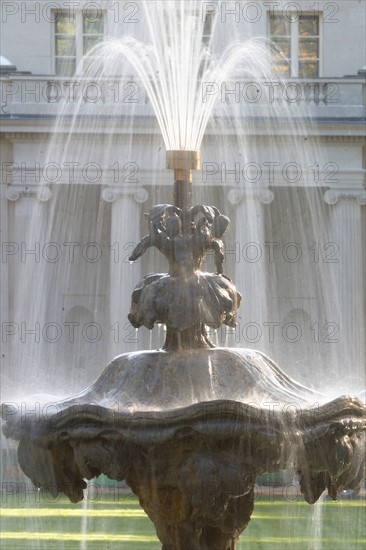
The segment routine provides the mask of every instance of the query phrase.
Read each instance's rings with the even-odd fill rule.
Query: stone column
[[[236,206],[236,228],[235,283],[237,288],[243,295],[242,305],[238,314],[238,322],[236,338],[236,345],[242,347],[249,347],[265,351],[264,324],[268,319],[268,309],[266,288],[267,270],[265,248],[265,205],[271,203],[273,199],[273,192],[265,188],[245,190],[235,188],[229,191],[228,198],[229,202]],[[240,332],[240,341],[238,336]]]
[[[1,181],[0,192],[0,214],[1,230],[0,234],[1,238],[1,249],[2,253],[1,264],[0,289],[0,296],[1,300],[0,314],[1,328],[5,327],[10,320],[10,276],[8,252],[12,238],[10,236],[8,218],[8,203],[6,195],[6,185]],[[7,338],[5,340],[2,332],[1,350],[3,367],[0,371],[0,385],[3,389],[6,384],[6,379],[9,375],[10,363],[10,344]]]
[[[148,194],[144,188],[123,188],[105,187],[102,192],[102,199],[112,204],[111,213],[111,237],[110,290],[109,311],[111,342],[110,358],[112,358],[123,353],[135,351],[139,348],[138,336],[135,330],[129,322],[127,316],[130,310],[132,291],[141,278],[141,260],[130,264],[128,258],[140,239],[141,204],[147,200]]]
[[[339,324],[339,333],[334,335],[332,339],[336,339],[336,353],[332,355],[335,362],[334,367],[340,380],[344,380],[345,391],[349,385],[356,388],[364,389],[365,370],[365,335],[364,316],[365,284],[363,278],[365,255],[363,248],[363,229],[361,208],[366,204],[366,192],[362,190],[342,189],[332,189],[325,192],[324,199],[327,204],[332,205],[330,234],[334,244],[334,248],[329,269],[331,287],[329,293],[330,309],[335,318],[328,320]]]
[[[45,243],[47,231],[48,209],[47,203],[52,196],[52,191],[46,186],[28,185],[8,185],[5,191],[5,196],[8,200],[7,208],[8,212],[9,234],[8,242],[3,245],[3,258],[8,274],[9,298],[8,318],[3,320],[6,324],[2,326],[6,333],[3,337],[3,343],[8,346],[8,360],[6,364],[9,370],[7,383],[11,382],[16,387],[25,380],[30,380],[30,369],[32,370],[35,387],[29,382],[29,393],[36,389],[37,379],[36,370],[41,363],[42,343],[42,329],[45,323],[45,316],[48,311],[47,299],[48,295],[47,276],[48,254],[53,251],[45,249]]]

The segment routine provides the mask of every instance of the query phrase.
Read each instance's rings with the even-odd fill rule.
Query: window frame
[[[202,48],[208,48],[212,45],[212,41],[214,34],[217,21],[217,12],[213,10],[206,13],[206,20],[203,24],[202,41]]]
[[[57,9],[53,11],[52,26],[53,24],[52,41],[52,69],[54,76],[62,78],[72,78],[76,76],[83,76],[85,70],[77,70],[80,65],[80,63],[86,52],[84,54],[84,36],[93,36],[93,34],[85,34],[83,25],[84,21],[84,17],[89,14],[83,10],[73,10],[73,16],[75,20],[75,56],[58,56],[56,50],[56,38],[61,35],[57,31],[57,21],[59,16],[65,15],[70,16],[70,11],[68,10]],[[68,75],[57,74],[56,70],[57,66],[57,59],[68,58],[75,58],[75,70],[74,74],[70,76]],[[103,25],[103,32],[101,40],[102,41],[106,38],[107,32],[107,23],[108,19],[106,10],[101,10]]]
[[[304,11],[300,15],[295,12],[292,14],[297,17],[296,21],[289,21],[290,25],[290,75],[285,78],[313,79],[321,78],[323,74],[323,12]],[[318,75],[314,77],[303,77],[299,76],[299,49],[300,45],[299,20],[300,22],[299,16],[315,15],[318,19],[318,34],[313,37],[318,39]],[[267,19],[268,31],[267,35],[273,43],[274,36],[271,33],[271,17],[276,15],[285,17],[284,13],[279,10],[269,10]]]

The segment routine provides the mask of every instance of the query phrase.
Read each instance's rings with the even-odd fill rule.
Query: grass
[[[104,494],[98,498],[74,505],[64,498],[51,502],[34,493],[19,495],[2,495],[2,528],[0,546],[3,550],[160,550],[161,546],[156,536],[153,525],[139,506],[137,499],[131,496]],[[295,550],[362,550],[366,548],[366,509],[364,500],[344,500],[337,503],[326,501],[311,507],[301,500],[287,501],[273,498],[260,498],[256,503],[250,525],[242,535],[237,550],[251,549],[270,550],[282,549]]]

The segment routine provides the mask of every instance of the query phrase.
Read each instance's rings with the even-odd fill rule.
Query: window
[[[55,25],[55,71],[56,75],[69,77],[74,75],[78,64],[84,55],[88,53],[96,44],[103,41],[105,30],[105,21],[104,12],[99,11],[93,12],[73,12],[61,12],[57,15]],[[87,69],[86,63],[91,63],[89,58],[84,64],[83,71]]]
[[[206,18],[203,25],[202,36],[202,43],[203,47],[209,49],[211,42],[214,29],[214,26],[216,17],[216,13],[214,11],[210,11],[206,14]]]
[[[272,13],[270,16],[270,36],[274,47],[272,53],[272,66],[280,74],[285,77],[316,78],[320,76],[320,69],[319,65],[320,57],[320,19],[318,14],[307,14],[288,16],[288,15]]]

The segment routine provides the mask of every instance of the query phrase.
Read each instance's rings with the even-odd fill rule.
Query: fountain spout
[[[166,158],[166,168],[174,170],[174,204],[183,210],[192,207],[192,170],[200,170],[200,151],[196,150],[173,150],[167,151]]]

